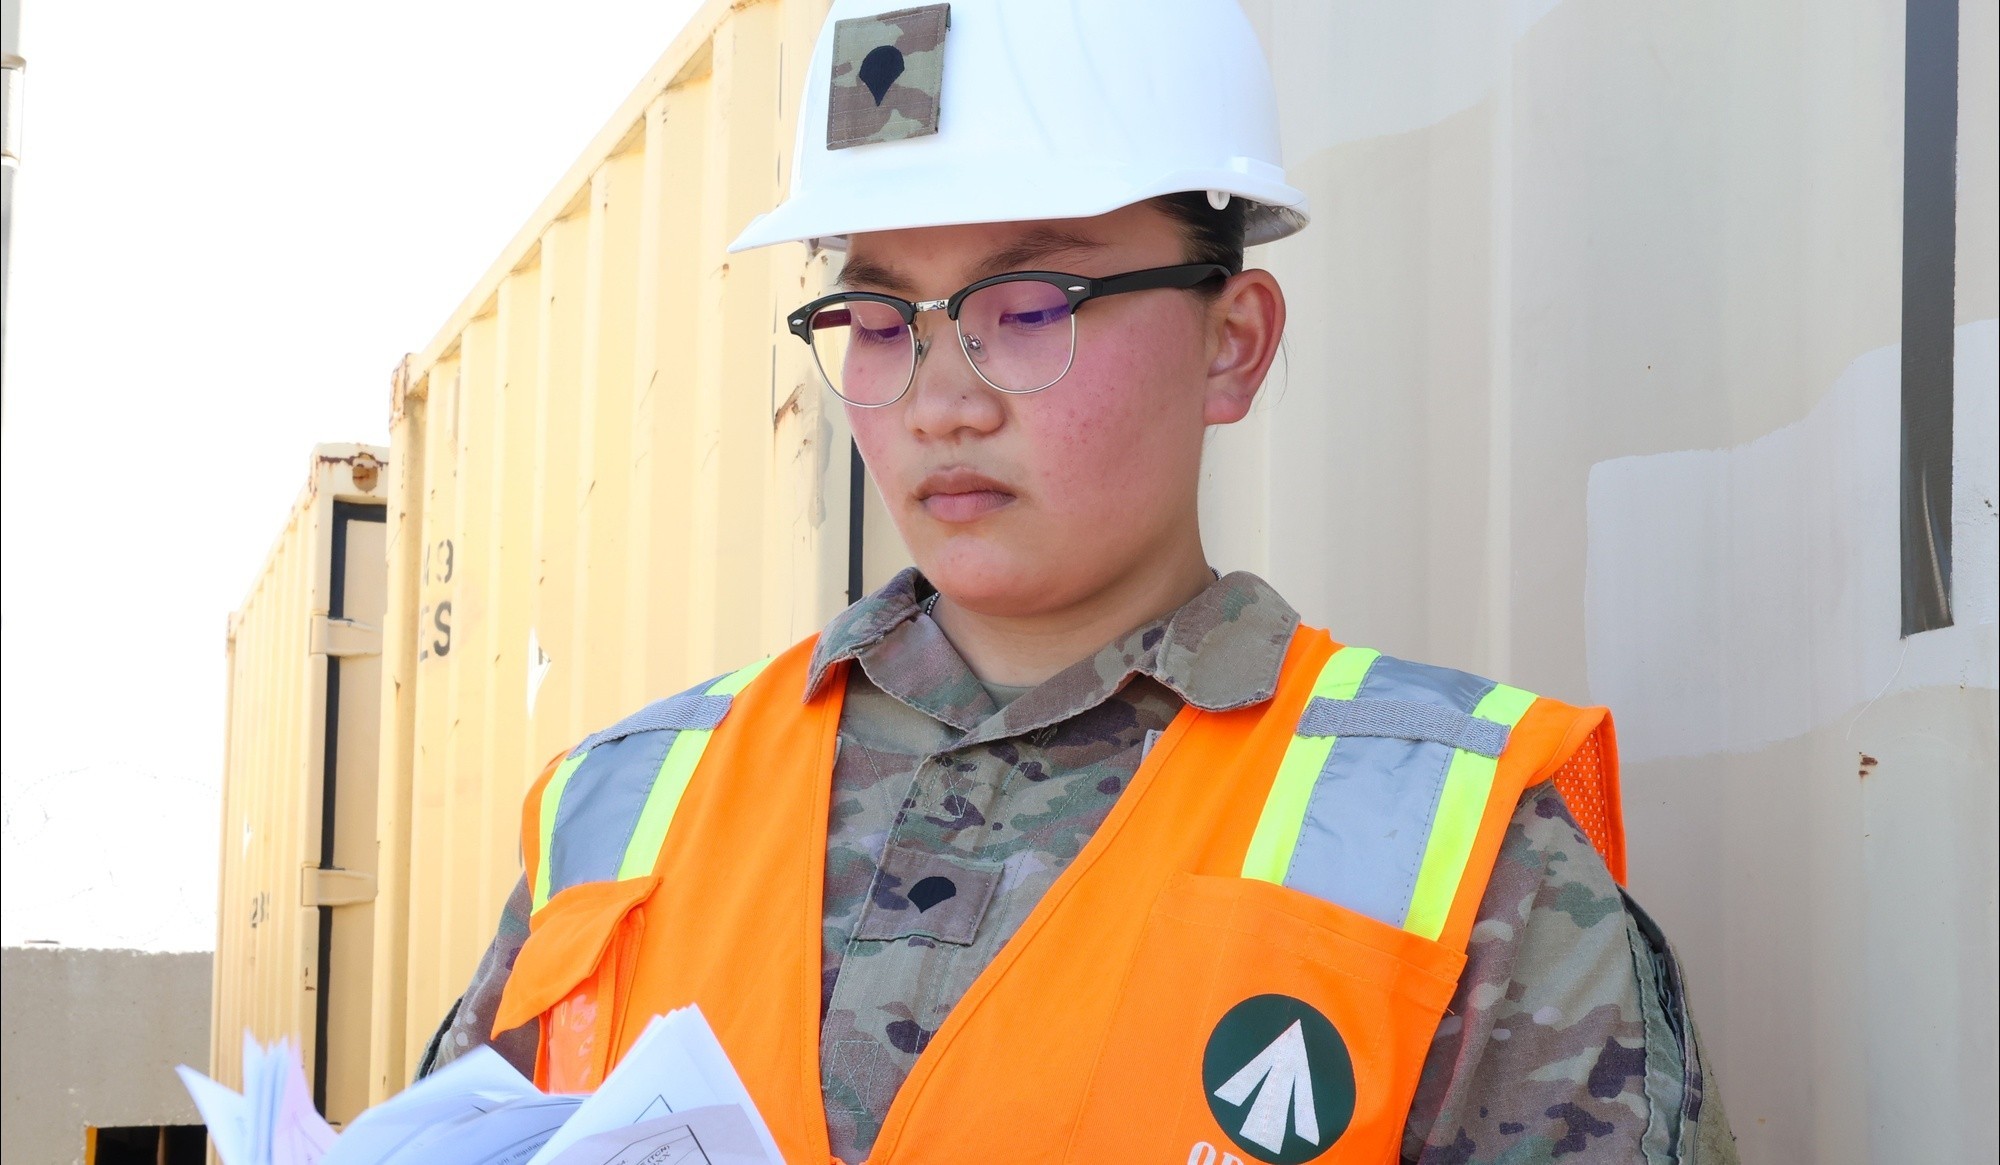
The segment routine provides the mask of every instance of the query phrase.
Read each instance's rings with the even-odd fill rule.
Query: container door
[[[333,507],[330,589],[324,632],[314,637],[326,660],[324,752],[317,869],[304,870],[305,905],[318,907],[315,1016],[309,1069],[317,1105],[335,1126],[344,1125],[367,1106],[371,977],[377,859],[376,813],[381,674],[380,633],[387,606],[385,510],[383,506],[336,502]]]

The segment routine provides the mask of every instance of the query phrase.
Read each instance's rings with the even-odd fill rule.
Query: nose
[[[971,361],[981,357],[981,348],[973,336],[960,343],[954,325],[939,312],[925,322],[930,326],[918,335],[914,378],[904,402],[904,420],[911,433],[936,439],[960,435],[982,435],[998,429],[1006,417],[1000,395],[989,388],[974,371]]]
[[[984,340],[976,333],[965,333],[961,327],[958,334],[959,344],[969,362],[975,366],[984,363],[987,358]],[[916,365],[920,367],[926,355],[933,347],[933,336],[921,335],[914,339]]]

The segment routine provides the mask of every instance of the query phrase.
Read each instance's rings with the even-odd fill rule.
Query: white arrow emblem
[[[1318,1145],[1320,1134],[1313,1096],[1311,1072],[1302,1022],[1297,1020],[1214,1092],[1217,1098],[1233,1106],[1242,1105],[1255,1090],[1257,1097],[1241,1127],[1241,1137],[1275,1153],[1282,1152],[1288,1124],[1307,1142]]]

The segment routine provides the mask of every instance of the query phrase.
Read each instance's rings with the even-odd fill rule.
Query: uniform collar
[[[942,722],[983,737],[1018,734],[1061,721],[1102,702],[1134,676],[1145,675],[1171,689],[1186,703],[1211,712],[1240,708],[1271,698],[1299,616],[1261,577],[1242,571],[1223,576],[1179,609],[1130,632],[1018,698],[998,716],[992,701],[935,623],[921,609],[934,588],[912,567],[835,618],[818,639],[804,697],[816,694],[837,662],[855,661],[884,692]]]

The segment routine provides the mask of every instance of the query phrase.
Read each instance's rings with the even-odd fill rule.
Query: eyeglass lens
[[[957,330],[963,350],[979,376],[994,388],[1010,392],[1031,392],[1050,386],[1067,371],[1073,354],[1073,317],[1066,293],[1047,281],[1027,279],[997,283],[972,293],[961,302]],[[900,397],[912,379],[917,353],[914,331],[891,305],[852,299],[823,308],[813,315],[809,326],[815,358],[831,387],[843,398],[857,405],[883,405]]]
[[[852,300],[824,307],[813,315],[809,325],[815,359],[831,388],[844,399],[858,405],[885,405],[901,394],[912,377],[916,353],[913,331],[893,306],[872,301]]]

